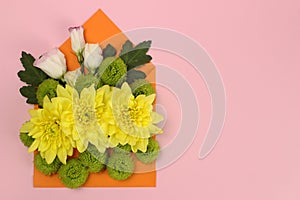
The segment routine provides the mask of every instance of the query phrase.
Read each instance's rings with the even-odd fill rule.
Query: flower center
[[[50,123],[46,125],[45,130],[47,134],[53,135],[57,134],[57,133],[59,130],[59,125],[56,121],[51,123]]]
[[[133,124],[131,119],[129,109],[124,106],[116,108],[114,114],[117,122],[119,126],[127,132],[132,128],[133,128]]]
[[[92,122],[96,120],[96,115],[95,110],[92,105],[89,105],[81,103],[79,105],[75,106],[74,107],[74,114],[75,120],[83,125],[87,125]]]
[[[146,109],[143,109],[143,107],[139,106],[137,102],[135,100],[131,102],[129,108],[129,112],[131,120],[138,126],[143,127],[148,125],[151,121],[151,119],[149,113]]]

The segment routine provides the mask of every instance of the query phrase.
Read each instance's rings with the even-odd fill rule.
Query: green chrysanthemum
[[[43,173],[43,174],[47,175],[51,175],[56,173],[60,167],[62,163],[61,163],[57,157],[51,164],[47,164],[46,160],[45,159],[41,157],[40,153],[38,153],[34,158],[34,162],[36,169]]]
[[[132,174],[134,170],[135,167],[134,162],[129,154],[115,153],[114,152],[108,160],[107,168],[109,176],[117,180],[125,180],[129,178]]]
[[[147,147],[147,151],[144,153],[140,151],[139,151],[135,154],[138,160],[139,160],[143,163],[147,164],[151,163],[157,159],[160,151],[160,147],[158,142],[155,140],[151,138],[149,138],[149,141]]]
[[[57,86],[59,83],[58,81],[51,79],[45,79],[38,87],[37,92],[36,94],[38,102],[40,106],[43,106],[43,101],[45,96],[47,95],[50,99],[54,97],[56,97],[57,93],[56,92]]]
[[[148,81],[144,79],[138,79],[136,80],[131,84],[130,85],[132,91],[134,96],[137,97],[139,95],[144,95],[149,96],[147,95],[155,94],[155,90],[154,89]]]
[[[66,165],[62,165],[58,171],[59,178],[60,178],[64,185],[70,188],[77,188],[84,184],[86,181],[89,175],[89,173],[87,169],[86,169],[78,159],[74,158],[69,160],[68,160]]]
[[[103,60],[100,66],[99,75],[100,76],[103,83],[108,85],[113,86],[121,85],[125,80],[127,71],[127,67],[126,65],[121,58],[109,57],[107,57],[107,58]]]
[[[94,172],[95,173],[99,172],[104,169],[105,169],[105,165],[108,157],[108,154],[106,150],[104,153],[100,153],[94,145],[89,145],[86,151],[82,153],[79,155],[79,159],[83,165],[87,167],[90,172]]]
[[[123,145],[119,144],[117,146],[113,148],[113,151],[117,153],[126,153],[126,154],[131,152],[131,146],[128,144]]]
[[[76,80],[75,85],[75,89],[79,92],[77,93],[81,93],[81,91],[85,88],[87,88],[94,84],[95,87],[99,86],[98,85],[99,81],[96,77],[91,74],[86,74],[88,75],[80,75]]]
[[[34,140],[34,138],[32,138],[32,137],[27,134],[29,133],[23,133],[21,131],[19,136],[21,141],[24,145],[24,146],[29,147],[30,147]]]

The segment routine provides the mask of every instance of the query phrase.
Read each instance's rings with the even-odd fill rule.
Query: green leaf
[[[22,95],[23,96],[27,98],[27,101],[25,101],[29,104],[38,104],[38,101],[36,97],[36,91],[37,89],[33,86],[22,86],[24,87],[20,88],[20,92]]]
[[[114,57],[116,54],[116,50],[112,45],[108,44],[103,50],[103,58],[110,57]]]
[[[151,45],[151,41],[145,41],[140,43],[134,47],[133,46],[133,45],[128,39],[123,46],[120,55],[120,57],[128,67],[128,71],[136,67],[142,66],[143,65],[151,61],[152,57],[149,55],[147,55],[147,53]]]
[[[135,70],[133,69],[127,72],[127,80],[126,80],[129,84],[133,83],[136,79],[144,79],[146,78],[146,74],[143,72],[139,70]]]
[[[25,70],[22,70],[18,72],[18,77],[19,75],[20,80],[30,85],[37,86],[46,79],[48,78],[47,74],[46,74],[40,69],[34,66],[33,65],[34,61],[35,61],[34,57],[30,54],[25,53],[27,52],[22,52],[22,56],[21,59],[20,59]]]

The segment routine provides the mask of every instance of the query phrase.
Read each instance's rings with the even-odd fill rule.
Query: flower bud
[[[39,68],[52,78],[57,79],[59,79],[63,76],[67,69],[66,62],[64,55],[58,48],[56,48],[44,54],[38,59],[34,62],[34,66],[35,66]]]
[[[97,44],[86,44],[84,50],[83,54],[84,60],[84,64],[91,73],[94,73],[96,69],[100,66],[101,63],[103,58],[101,54],[102,54],[102,51],[99,45]]]
[[[83,32],[84,30],[82,26],[78,26],[80,27],[73,27],[69,28],[70,35],[71,39],[72,50],[78,55],[82,53],[83,49],[84,49],[85,43]]]
[[[64,74],[64,79],[68,85],[72,86],[70,87],[75,87],[75,84],[77,79],[81,74],[80,68],[77,69],[72,71],[68,71],[68,72]]]

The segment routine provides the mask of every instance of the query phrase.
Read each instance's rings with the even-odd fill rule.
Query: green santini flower
[[[47,164],[46,160],[45,159],[41,157],[40,153],[37,153],[34,158],[34,162],[36,169],[43,173],[43,174],[47,175],[51,175],[56,173],[60,167],[62,163],[61,163],[57,157],[55,159],[51,164]]]
[[[126,78],[127,68],[126,64],[125,64],[121,58],[109,57],[107,57],[102,61],[98,75],[105,86],[106,85],[115,86],[120,85],[124,82]]]
[[[132,84],[131,82],[130,87],[134,96],[137,97],[139,95],[144,95],[149,96],[147,95],[155,94],[155,91],[151,84],[146,80],[144,79],[139,79],[135,80]]]
[[[89,171],[95,173],[100,172],[100,171],[105,169],[106,166],[105,166],[108,156],[108,154],[106,150],[104,153],[100,153],[95,146],[90,144],[85,152],[84,152],[79,155],[79,159],[83,165],[87,167]]]
[[[50,99],[57,96],[56,89],[57,91],[57,86],[59,83],[59,82],[53,79],[47,79],[43,81],[38,87],[36,95],[37,96],[38,104],[41,106],[43,106],[43,101],[45,96],[47,95],[49,98]]]
[[[19,134],[20,139],[24,146],[29,147],[30,147],[34,140],[34,138],[32,138],[32,137],[27,134],[29,133],[24,133],[20,132],[20,136]]]
[[[113,148],[113,151],[117,153],[127,153],[125,154],[132,152],[131,150],[131,146],[128,144],[123,145],[119,144],[117,146]]]
[[[146,152],[144,153],[140,151],[139,151],[135,154],[138,160],[139,160],[143,163],[147,164],[151,163],[157,159],[160,151],[160,147],[158,142],[152,138],[149,138],[149,142],[148,143]]]
[[[107,168],[109,176],[116,180],[125,180],[129,178],[133,173],[135,166],[134,162],[130,155],[129,154],[117,153],[113,153],[108,160]]]
[[[60,178],[64,185],[70,188],[77,188],[84,184],[86,181],[89,175],[89,173],[87,169],[85,167],[78,159],[74,158],[69,160],[68,160],[66,165],[62,165],[58,171],[59,178]]]

